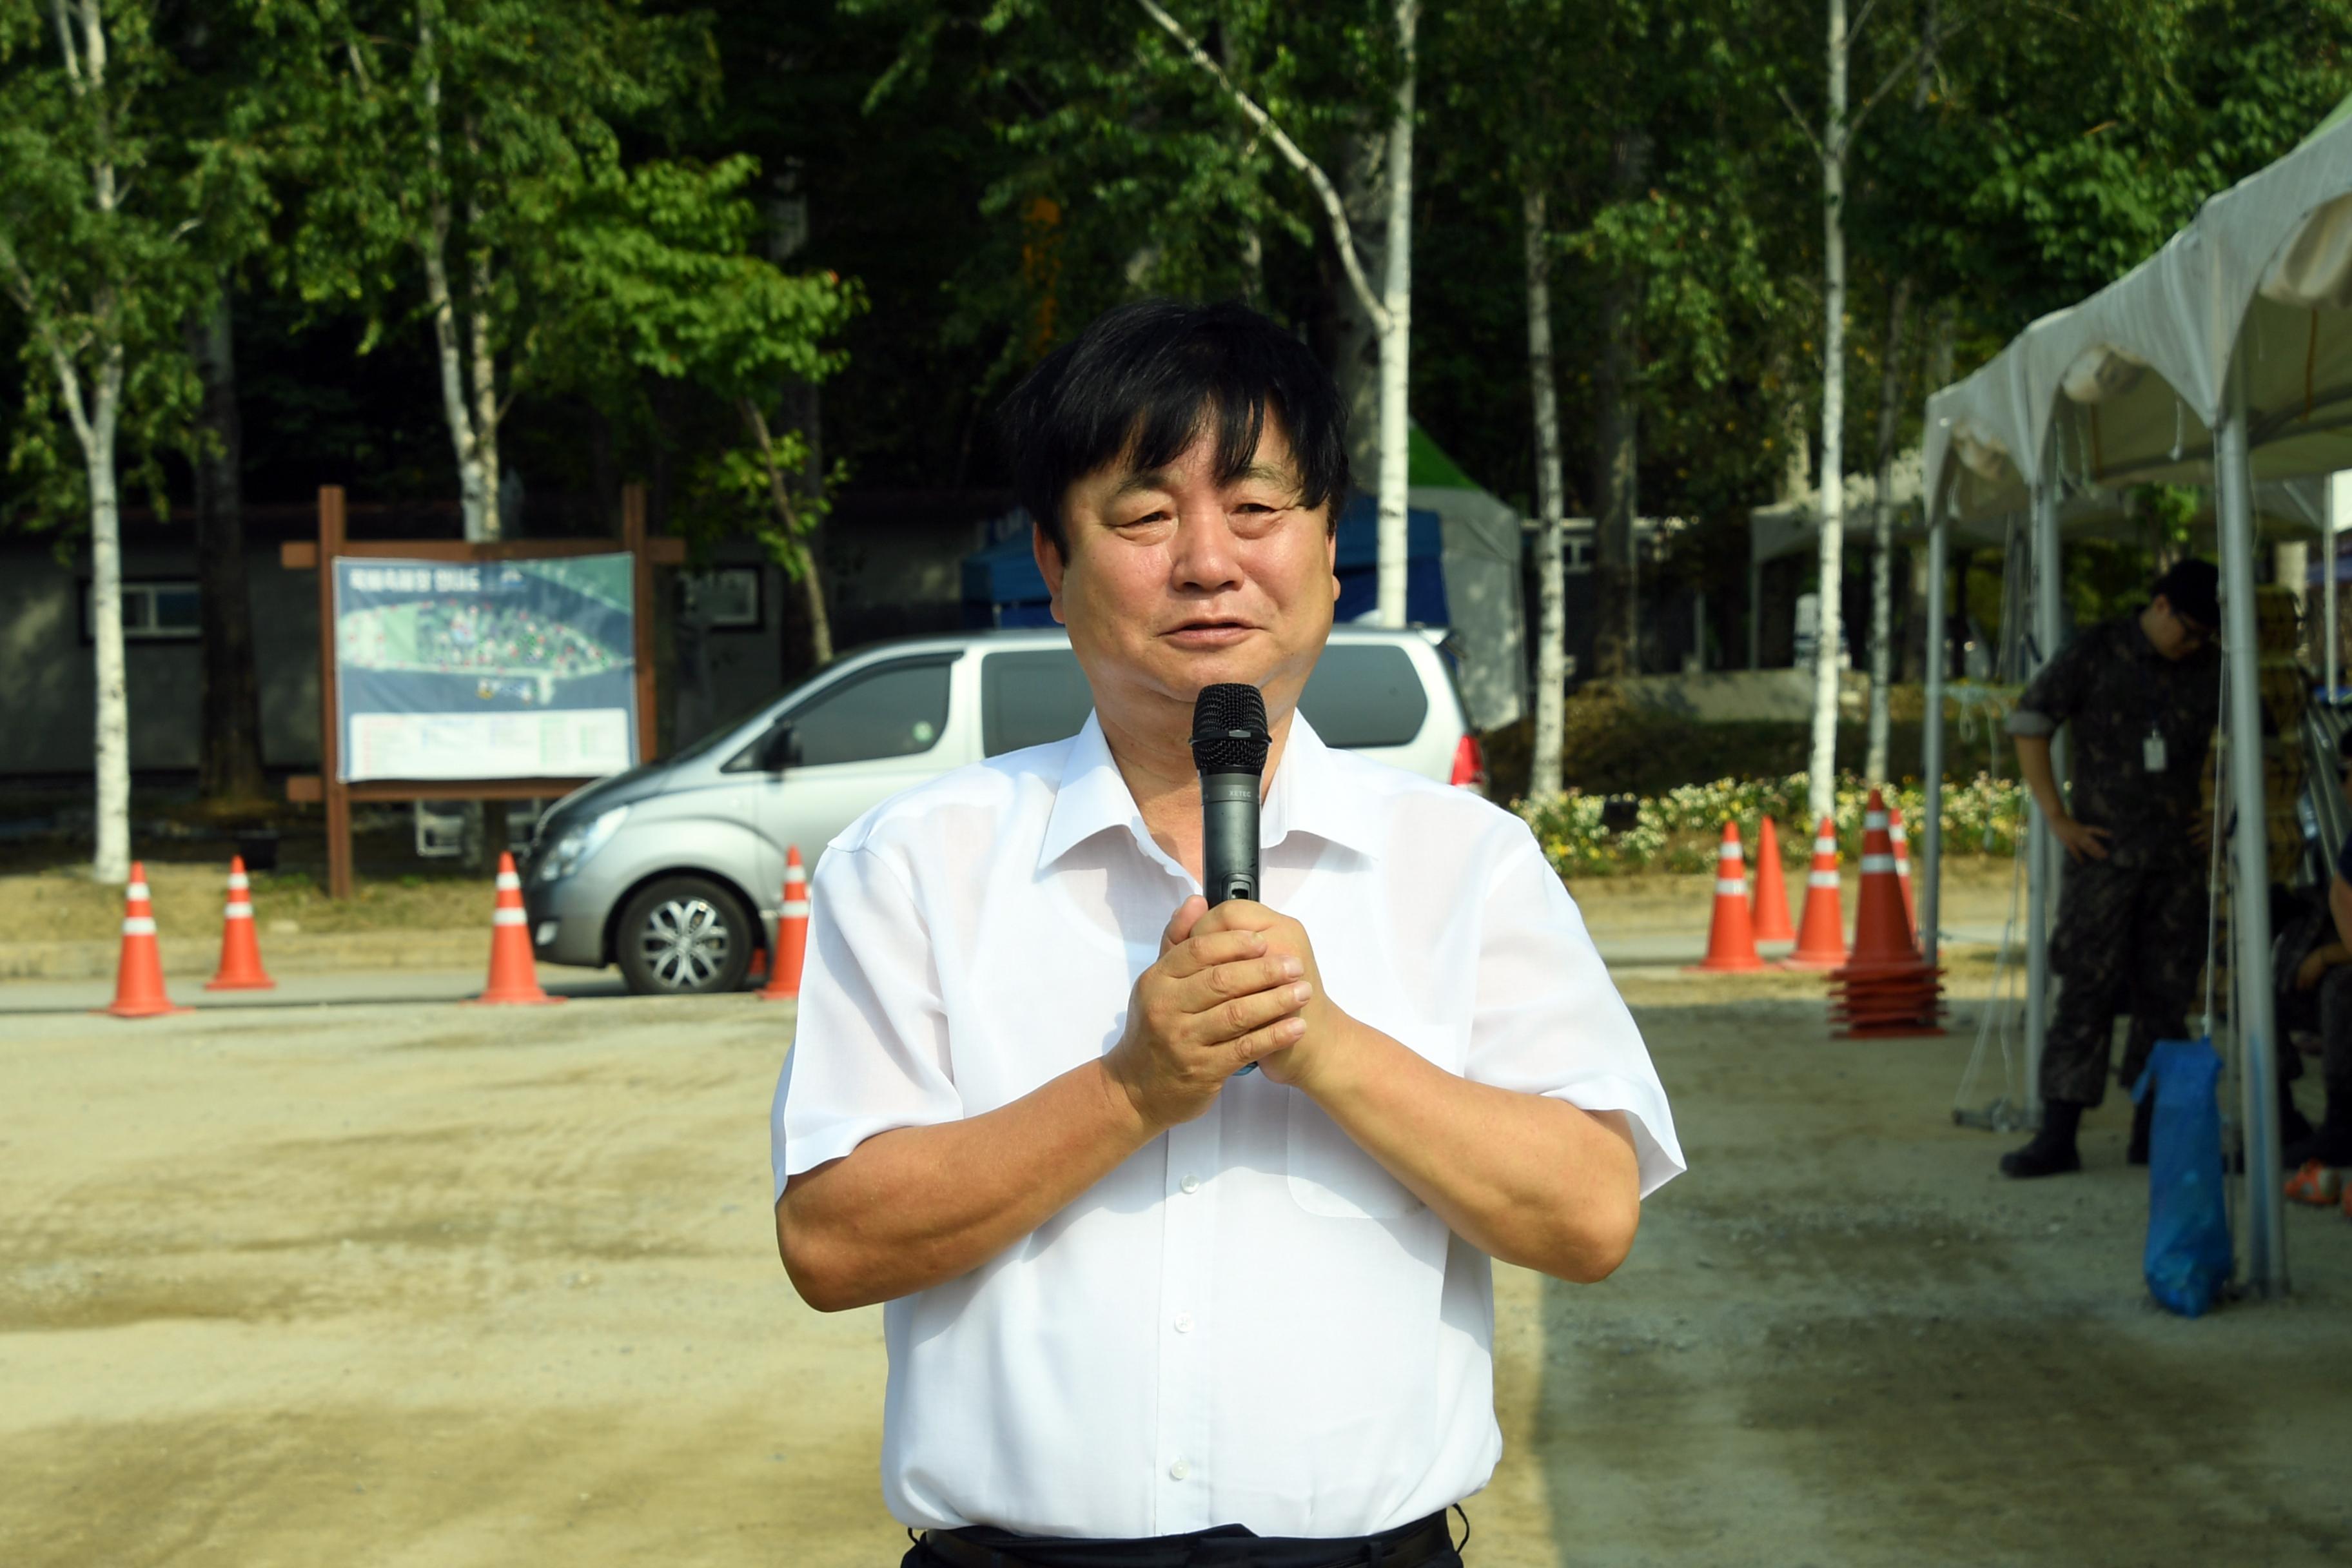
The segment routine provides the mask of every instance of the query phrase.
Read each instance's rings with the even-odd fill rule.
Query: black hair
[[[1330,376],[1307,347],[1271,320],[1238,303],[1199,305],[1150,298],[1111,309],[1045,359],[1009,395],[998,416],[1017,497],[1065,559],[1069,542],[1062,505],[1071,484],[1122,459],[1145,471],[1170,464],[1205,432],[1214,437],[1217,479],[1230,484],[1252,466],[1269,414],[1279,422],[1291,446],[1301,483],[1299,502],[1309,509],[1330,507],[1326,526],[1336,526],[1337,503],[1348,491],[1347,412]]]
[[[2152,584],[2151,597],[2163,596],[2176,614],[2204,627],[2210,633],[2219,632],[2221,617],[2218,601],[2218,573],[2213,564],[2194,557],[2184,557]]]

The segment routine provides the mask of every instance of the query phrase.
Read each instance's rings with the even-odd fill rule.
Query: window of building
[[[123,582],[121,586],[121,624],[125,641],[194,640],[200,635],[199,592],[194,581],[158,579]],[[96,622],[94,584],[84,581],[82,640],[86,644],[92,642]]]

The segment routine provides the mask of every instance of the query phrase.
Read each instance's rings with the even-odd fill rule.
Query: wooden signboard
[[[610,539],[495,541],[352,540],[346,537],[346,502],[341,487],[329,486],[320,489],[318,542],[290,542],[280,546],[283,567],[319,573],[321,733],[321,773],[288,780],[289,800],[325,804],[330,897],[341,900],[352,893],[352,803],[431,800],[510,800],[561,796],[592,781],[586,778],[535,778],[344,781],[341,776],[342,738],[339,708],[333,561],[340,556],[479,563],[611,554]],[[622,491],[622,549],[633,557],[633,624],[638,760],[651,760],[656,747],[653,567],[684,563],[683,541],[647,537],[644,488],[632,484]]]

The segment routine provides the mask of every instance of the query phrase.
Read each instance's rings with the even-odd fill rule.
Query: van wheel
[[[689,875],[659,879],[638,892],[625,908],[615,939],[617,962],[630,991],[639,994],[688,994],[730,993],[741,987],[759,939],[752,917],[734,893],[711,879]]]

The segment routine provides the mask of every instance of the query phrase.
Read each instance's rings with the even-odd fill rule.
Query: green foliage
[[[841,368],[845,355],[828,343],[862,303],[859,289],[831,273],[791,276],[756,253],[761,221],[745,189],[759,174],[755,160],[739,155],[708,168],[681,162],[657,162],[604,174],[586,192],[556,240],[571,296],[565,331],[572,353],[601,355],[651,375],[693,379],[730,400],[763,394],[784,378],[819,383]],[[610,366],[583,366],[580,374],[610,374]]]
[[[125,451],[133,475],[163,503],[160,462],[194,404],[197,389],[181,343],[182,322],[247,244],[260,197],[255,154],[220,94],[182,68],[158,23],[165,8],[131,0],[65,8],[28,0],[0,0],[0,296],[18,317],[21,405],[8,432],[7,469],[16,496],[0,513],[37,528],[83,522],[88,515],[87,471]]]
[[[1286,164],[1210,79],[1130,0],[1079,7],[1034,0],[846,0],[851,14],[899,28],[900,51],[875,87],[871,107],[929,88],[950,51],[964,74],[953,102],[999,157],[980,205],[990,224],[982,239],[950,273],[950,334],[994,348],[987,382],[999,384],[1108,305],[1144,293],[1244,298],[1304,327],[1313,312],[1301,282],[1337,280],[1318,209],[1305,181]],[[1257,0],[1177,1],[1166,7],[1333,179],[1340,183],[1351,141],[1382,125],[1397,68],[1383,5],[1358,0],[1328,11]]]
[[[712,85],[704,32],[695,18],[651,16],[633,0],[251,0],[272,42],[287,171],[302,193],[293,232],[280,257],[281,279],[316,310],[357,309],[369,322],[362,353],[395,326],[427,315],[420,278],[427,248],[445,242],[452,289],[507,373],[506,398],[536,382],[560,386],[574,368],[563,325],[581,291],[583,251],[610,266],[611,243],[579,235],[639,177],[624,161],[625,134],[668,134]]]
[[[675,161],[648,163],[601,182],[562,235],[574,296],[566,338],[581,359],[575,378],[612,385],[631,373],[692,383],[731,411],[738,437],[706,454],[695,465],[695,490],[705,505],[686,517],[707,531],[734,526],[751,532],[796,580],[810,569],[809,541],[830,511],[828,491],[846,478],[845,465],[812,481],[813,446],[806,433],[788,426],[778,403],[787,384],[821,384],[846,362],[834,340],[864,302],[858,288],[830,272],[792,276],[753,252],[761,218],[744,191],[759,171],[751,157],[736,156],[708,169]]]
[[[2064,6],[2012,4],[1980,12],[1942,58],[1927,104],[1888,104],[1864,158],[1879,195],[1856,211],[1873,246],[1899,254],[1966,299],[1988,352],[2033,318],[2083,298],[2136,266],[2189,219],[2204,198],[2288,152],[2346,93],[2352,7],[2347,0],[2081,0]]]

